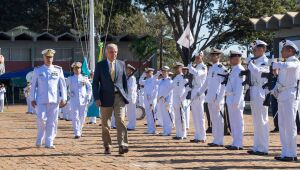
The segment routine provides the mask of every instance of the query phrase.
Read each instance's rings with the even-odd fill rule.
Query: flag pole
[[[89,22],[90,26],[89,39],[90,53],[89,53],[90,55],[89,59],[90,61],[90,68],[93,72],[95,68],[95,47],[94,30],[95,30],[94,23],[94,0],[89,0],[90,10],[89,16],[90,18],[89,17],[90,24]]]

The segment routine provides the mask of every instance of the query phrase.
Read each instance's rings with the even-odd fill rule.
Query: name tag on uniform
[[[54,77],[58,76],[58,73],[57,72],[53,72],[52,71],[51,76]]]

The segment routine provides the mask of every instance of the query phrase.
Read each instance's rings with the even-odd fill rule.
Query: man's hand
[[[279,70],[277,69],[273,69],[273,73],[274,75],[278,75],[279,74]]]
[[[59,108],[65,107],[64,106],[68,103],[66,101],[62,100],[61,100],[59,104]]]
[[[35,108],[37,104],[37,102],[36,101],[32,101],[31,104],[33,108]]]
[[[99,99],[94,102],[96,102],[96,106],[100,107],[101,105],[101,101]]]

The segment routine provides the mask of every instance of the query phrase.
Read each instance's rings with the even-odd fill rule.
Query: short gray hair
[[[118,51],[118,46],[116,44],[112,43],[109,44],[108,43],[105,49],[105,52],[109,51],[107,50],[112,48]]]

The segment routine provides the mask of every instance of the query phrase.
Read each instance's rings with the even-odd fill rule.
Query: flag
[[[90,71],[88,65],[87,59],[85,56],[82,63],[82,73],[84,76],[88,76],[89,78],[90,74]]]
[[[177,43],[182,46],[186,48],[190,48],[190,46],[192,46],[194,42],[194,38],[190,29],[190,25],[189,23],[181,36],[178,40]]]
[[[102,60],[103,56],[103,51],[104,43],[100,41],[98,42],[97,57],[97,62],[100,62]]]

